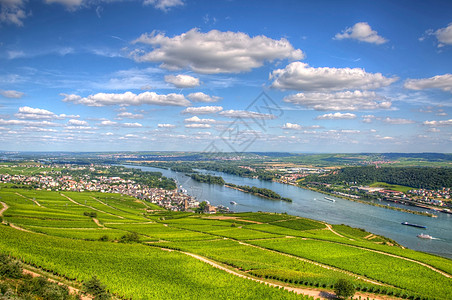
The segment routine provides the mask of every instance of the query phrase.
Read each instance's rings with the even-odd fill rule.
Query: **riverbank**
[[[294,184],[289,184],[295,186],[296,186],[300,188],[309,190],[324,194],[351,201],[369,205],[383,208],[388,209],[404,212],[413,214],[426,216],[434,218],[438,217],[435,214],[431,213],[415,211],[407,209],[381,204],[363,200],[356,199],[349,197],[332,193],[327,192],[320,189],[315,188],[306,186],[301,186]]]

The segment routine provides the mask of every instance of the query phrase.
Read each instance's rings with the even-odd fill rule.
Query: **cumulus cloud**
[[[447,27],[436,30],[433,34],[435,35],[439,42],[438,47],[442,47],[445,45],[452,45],[452,23],[449,23]]]
[[[194,102],[207,102],[205,103],[212,102],[216,102],[223,98],[216,96],[210,96],[201,92],[197,92],[195,93],[190,93],[187,97]]]
[[[176,126],[172,124],[158,124],[158,128],[175,128]]]
[[[192,88],[200,85],[200,83],[199,78],[193,77],[192,76],[179,74],[180,75],[168,75],[164,77],[165,81],[174,85],[175,87],[180,88]]]
[[[0,90],[0,95],[7,98],[12,98],[16,99],[21,98],[24,94],[25,93],[13,90]]]
[[[117,118],[121,119],[125,118],[132,119],[142,119],[144,117],[143,114],[134,114],[130,112],[122,112],[117,115]]]
[[[122,126],[132,128],[136,128],[143,127],[143,125],[139,123],[135,123],[137,122],[133,123],[123,123]]]
[[[387,118],[383,119],[383,122],[390,124],[396,125],[407,124],[411,124],[416,123],[412,120],[400,118],[395,118],[385,117]]]
[[[250,71],[254,68],[260,67],[267,61],[272,61],[281,59],[298,60],[304,57],[302,50],[293,48],[289,41],[283,38],[279,40],[275,40],[262,35],[253,37],[241,32],[222,32],[217,30],[213,30],[206,33],[200,32],[198,28],[194,28],[189,31],[180,35],[172,37],[168,37],[163,33],[154,31],[149,34],[143,34],[133,42],[152,46],[152,51],[147,52],[141,49],[134,50],[131,55],[137,62],[162,62],[161,67],[171,70],[176,70],[184,68],[188,68],[198,73],[210,74],[225,73],[237,73]]]
[[[103,121],[98,125],[105,126],[113,126],[119,124],[116,122],[108,120],[105,120]]]
[[[452,126],[452,119],[448,119],[450,120],[445,120],[435,121],[437,120],[431,121],[427,121],[423,122],[424,125],[431,126]]]
[[[290,123],[286,123],[280,128],[284,129],[301,130],[302,128],[302,126],[298,124]]]
[[[23,26],[23,20],[27,17],[27,13],[25,11],[25,0],[0,0],[0,23],[12,24],[19,26]]]
[[[322,111],[327,110],[332,110],[336,111],[343,110],[352,110],[350,111],[363,110],[389,109],[393,103],[379,96],[374,91],[344,91],[346,92],[326,93],[317,93],[313,92],[309,93],[299,93],[287,96],[282,101],[303,106],[313,109]]]
[[[43,109],[36,108],[32,108],[27,106],[23,107],[20,107],[18,111],[15,115],[16,118],[23,119],[50,119],[55,118],[55,114],[53,112]]]
[[[442,75],[438,75],[433,77],[420,79],[407,79],[404,84],[405,88],[413,90],[418,90],[435,88],[440,89],[444,91],[452,92],[452,74],[446,74]]]
[[[211,128],[211,125],[209,124],[186,124],[185,127],[188,128]]]
[[[72,102],[78,104],[83,104],[83,105],[99,107],[111,105],[121,105],[126,106],[133,105],[137,106],[147,104],[151,105],[170,106],[187,106],[191,103],[182,95],[173,93],[165,95],[160,95],[153,92],[146,92],[139,94],[135,94],[131,92],[126,92],[122,94],[108,93],[100,93],[86,97],[82,97],[78,95],[70,94],[71,95],[63,94],[60,95],[64,96],[63,102]]]
[[[219,113],[220,115],[231,118],[244,118],[265,119],[273,119],[277,118],[275,115],[271,114],[260,113],[251,111],[237,110],[227,110]]]
[[[219,106],[204,106],[202,107],[189,107],[182,111],[183,114],[208,114],[217,113],[223,110],[223,107]]]
[[[330,119],[328,120],[335,119],[355,119],[356,117],[356,115],[351,113],[342,113],[338,112],[336,113],[332,113],[321,115],[316,117],[317,120],[325,120]]]
[[[356,89],[364,90],[381,88],[389,85],[396,81],[397,77],[388,78],[379,73],[369,73],[360,68],[334,68],[326,67],[318,68],[310,67],[308,64],[300,62],[294,62],[289,64],[283,69],[274,70],[270,75],[270,79],[275,79],[270,87],[286,90],[321,91],[336,91]]]
[[[86,126],[90,125],[85,121],[76,119],[70,119],[67,123],[67,125],[72,126]]]
[[[26,106],[24,107],[20,107],[18,111],[15,115],[16,118],[21,119],[37,120],[42,119],[56,119],[73,118],[77,118],[80,116],[76,115],[69,115],[63,114],[57,115],[54,113],[50,111],[44,109],[34,108]]]
[[[213,119],[202,119],[196,116],[193,116],[193,117],[185,119],[184,122],[191,123],[214,123],[217,122]]]
[[[378,33],[371,28],[367,22],[359,22],[352,26],[353,27],[348,27],[340,33],[337,33],[334,38],[338,40],[347,39],[352,39],[364,42],[376,44],[378,45],[386,43],[387,41],[386,39],[378,35]]]
[[[173,7],[182,6],[184,5],[184,2],[181,0],[146,0],[142,3],[145,5],[151,5],[158,9],[162,10],[163,11],[167,11]]]
[[[27,126],[46,127],[56,127],[61,126],[60,124],[52,122],[46,121],[38,121],[18,120],[10,120],[0,119],[0,125],[22,125]]]

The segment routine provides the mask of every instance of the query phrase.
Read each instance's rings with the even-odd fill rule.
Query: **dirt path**
[[[268,285],[273,287],[282,288],[289,291],[292,291],[298,294],[302,294],[311,296],[317,299],[318,298],[323,299],[329,299],[326,297],[324,297],[324,291],[305,289],[297,288],[285,286],[269,282],[251,277],[237,272],[227,268],[215,262],[201,256],[192,253],[186,252],[180,252],[197,259],[210,265],[221,270],[239,277],[243,278]]]
[[[15,192],[15,194],[27,200],[33,201],[36,205],[40,207],[43,207],[46,208],[39,203],[39,202],[34,199],[31,199],[17,192]]]
[[[218,263],[201,256],[192,253],[180,251],[185,254],[208,264],[212,266],[228,273],[236,276],[242,278],[250,280],[267,285],[272,287],[281,288],[285,290],[299,294],[307,295],[315,298],[316,299],[326,300],[327,299],[335,299],[335,294],[327,291],[315,289],[301,288],[287,286],[259,279],[245,275],[230,269],[223,266]],[[377,300],[398,299],[387,296],[382,296],[382,297],[372,294],[356,293],[353,299],[373,299]],[[162,250],[169,251],[177,251],[175,250],[162,248]]]
[[[91,196],[92,199],[106,206],[115,210],[121,211],[120,210],[114,207],[109,205],[110,204],[105,203],[102,201],[96,198]],[[118,218],[123,219],[125,218],[122,216],[117,215]]]
[[[333,230],[332,226],[330,224],[326,224],[325,222],[325,226],[328,227],[326,228],[336,235],[340,237],[345,238],[350,240],[354,240],[352,239],[350,239],[344,236]]]
[[[5,210],[6,211],[9,207],[6,203],[2,202],[0,202],[0,205],[1,203],[3,207],[0,211],[0,216],[2,216]]]
[[[346,245],[348,246],[360,249],[365,250],[372,252],[381,254],[392,257],[401,259],[415,263],[416,263],[423,266],[428,268],[433,271],[434,271],[448,278],[452,278],[452,275],[438,269],[437,269],[434,267],[425,263],[412,259],[406,257],[400,256],[393,254],[377,250],[370,249],[362,247],[351,245]]]
[[[53,279],[48,278],[49,281],[57,283],[60,285],[66,285],[68,288],[70,293],[73,294],[80,294],[82,300],[90,300],[94,298],[80,293],[82,292],[80,290],[76,288],[60,282]],[[31,270],[23,269],[23,273],[25,274],[29,274],[34,277],[35,277],[44,276],[40,274],[32,271]]]
[[[92,218],[92,219],[99,227],[104,228],[106,227],[100,223],[98,219],[94,218]]]
[[[254,245],[239,241],[239,244],[251,247],[270,252],[289,257],[312,264],[319,266],[323,268],[340,272],[349,275],[367,282],[381,286],[392,286],[390,285],[381,283],[377,281],[372,280],[357,274],[341,269],[330,266],[314,261],[304,258],[303,258],[293,255],[269,249]]]
[[[377,253],[388,256],[404,260],[419,264],[448,278],[452,278],[452,275],[425,263],[412,259],[394,254],[389,253],[377,250],[367,248],[349,244],[341,243],[340,243],[333,241],[321,240],[325,242],[339,244],[363,250],[372,252]],[[367,239],[372,239],[378,237],[372,234],[367,236],[367,237],[371,237]],[[341,236],[341,235],[337,233],[331,228],[330,230],[334,233],[340,236]],[[332,225],[326,224],[328,228],[332,227],[330,226]],[[347,238],[343,236],[341,237],[343,237],[347,239]]]
[[[77,202],[69,197],[61,193],[60,194],[60,195],[66,198],[73,203],[80,206],[86,207],[99,212],[110,215],[116,217],[120,218],[120,216],[110,213],[106,212],[101,210],[88,205],[80,204],[82,203]]]

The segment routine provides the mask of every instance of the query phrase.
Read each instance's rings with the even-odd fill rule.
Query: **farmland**
[[[96,275],[117,298],[163,299],[255,299],[259,298],[300,299],[307,297],[288,290],[319,292],[332,292],[333,284],[342,277],[353,283],[362,296],[377,299],[385,295],[397,298],[424,299],[447,299],[452,292],[452,260],[402,248],[382,236],[367,241],[368,232],[341,225],[330,226],[324,223],[285,214],[263,213],[242,213],[209,215],[168,211],[150,203],[125,195],[94,192],[67,192],[29,190],[0,185],[3,224],[0,228],[0,252],[19,259],[29,266],[69,281],[76,286]],[[273,284],[286,290],[262,284],[262,282]],[[209,260],[209,264],[199,259]]]

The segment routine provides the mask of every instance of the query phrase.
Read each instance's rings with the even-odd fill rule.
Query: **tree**
[[[93,295],[95,300],[99,300],[110,299],[110,295],[106,290],[106,288],[95,275],[91,279],[83,284],[84,291],[88,293],[89,294]]]
[[[199,207],[195,209],[195,212],[198,213],[203,213],[205,210],[207,206],[207,202],[206,201],[202,201],[199,205]]]
[[[337,297],[341,299],[345,299],[354,296],[355,292],[355,288],[353,284],[353,283],[346,279],[339,279],[336,283],[334,287],[334,291],[335,291]]]
[[[12,258],[5,254],[0,254],[0,279],[1,277],[17,279],[22,277],[23,273],[23,269],[19,261],[16,261],[12,259]]]

